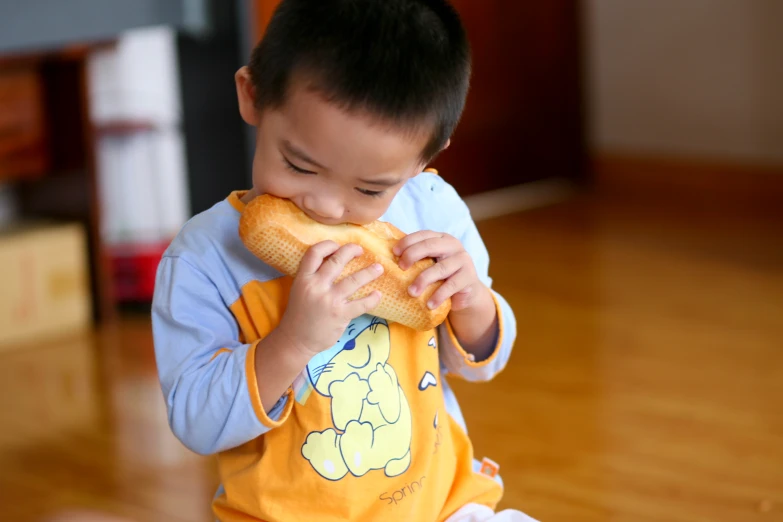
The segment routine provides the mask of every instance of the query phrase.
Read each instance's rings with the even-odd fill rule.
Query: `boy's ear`
[[[235,73],[235,81],[237,92],[240,115],[246,123],[253,126],[257,126],[260,122],[260,116],[255,104],[255,88],[253,84],[249,68],[244,66]]]
[[[452,140],[448,139],[442,150],[445,150],[449,148],[451,141]]]

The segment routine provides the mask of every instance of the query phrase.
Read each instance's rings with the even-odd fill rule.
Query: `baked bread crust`
[[[412,297],[408,294],[408,288],[422,271],[434,265],[433,259],[420,260],[406,271],[401,270],[392,249],[405,234],[390,223],[375,221],[366,225],[345,224],[335,225],[324,225],[310,218],[291,201],[263,194],[247,204],[240,219],[239,235],[246,247],[261,260],[286,275],[295,276],[305,252],[313,245],[326,240],[331,240],[341,245],[355,243],[363,247],[363,253],[347,264],[337,281],[374,263],[382,264],[384,271],[382,275],[356,292],[350,299],[359,299],[378,289],[382,295],[380,303],[371,313],[389,321],[396,322],[419,331],[431,330],[445,320],[452,306],[449,299],[433,311],[425,304],[441,283],[430,285],[420,296]]]

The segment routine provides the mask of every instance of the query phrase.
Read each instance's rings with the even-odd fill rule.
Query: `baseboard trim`
[[[473,195],[464,198],[474,220],[478,221],[550,205],[566,200],[576,192],[575,183],[563,178],[549,178]]]
[[[661,202],[673,201],[704,205],[727,205],[733,208],[744,207],[756,209],[783,211],[783,165],[768,165],[694,158],[672,158],[612,153],[597,153],[592,162],[593,184],[598,191],[636,198],[654,199]]]

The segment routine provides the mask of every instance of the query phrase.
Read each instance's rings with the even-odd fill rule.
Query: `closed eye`
[[[385,192],[386,191],[375,191],[358,188],[356,188],[357,191],[365,195],[373,197],[378,197],[382,196]]]
[[[294,164],[283,155],[283,159],[288,169],[299,174],[313,175],[317,174],[315,172],[303,169],[299,167]]]

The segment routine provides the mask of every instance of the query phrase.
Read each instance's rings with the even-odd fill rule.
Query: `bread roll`
[[[392,249],[405,234],[389,223],[378,221],[365,225],[344,224],[329,226],[314,221],[290,201],[263,194],[248,203],[241,217],[239,229],[240,237],[247,248],[260,259],[284,274],[294,276],[307,249],[322,241],[331,240],[341,245],[355,243],[363,247],[363,254],[347,264],[337,281],[376,262],[383,266],[384,274],[358,291],[351,299],[361,298],[378,289],[382,295],[381,303],[371,312],[377,316],[422,331],[432,329],[444,321],[450,310],[451,304],[449,299],[433,311],[425,305],[440,283],[431,285],[418,297],[411,297],[408,293],[408,288],[422,271],[435,264],[432,259],[422,260],[406,271],[401,270]]]

